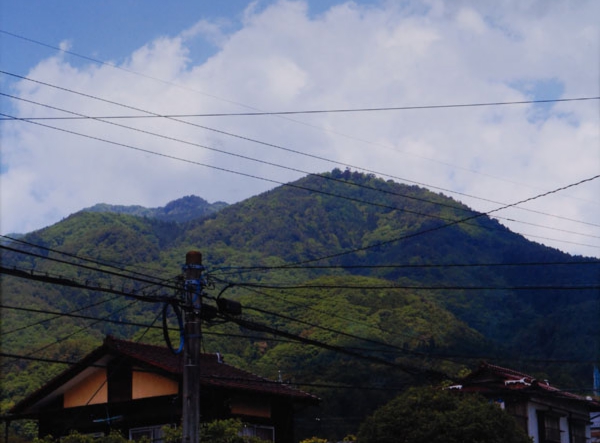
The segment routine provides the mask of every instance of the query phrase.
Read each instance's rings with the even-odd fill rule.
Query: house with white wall
[[[533,439],[533,443],[590,443],[592,438],[592,418],[600,413],[600,401],[591,397],[585,397],[563,391],[552,385],[546,380],[538,380],[531,376],[514,370],[486,363],[482,363],[478,368],[451,389],[461,392],[478,393],[495,402],[512,415]]]

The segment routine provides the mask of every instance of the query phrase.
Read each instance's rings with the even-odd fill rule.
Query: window
[[[263,440],[270,441],[275,441],[275,432],[274,427],[266,426],[259,426],[255,425],[245,424],[242,432],[242,436],[247,437],[257,437]]]
[[[570,432],[570,443],[587,443],[586,432],[586,423],[581,420],[571,420],[569,424]]]
[[[540,439],[542,443],[561,443],[560,417],[559,415],[543,411],[538,411],[538,421],[539,433]]]
[[[129,440],[137,441],[145,437],[152,443],[162,443],[163,439],[163,435],[162,428],[165,425],[161,425],[157,426],[153,426],[134,428],[130,429],[129,434]]]

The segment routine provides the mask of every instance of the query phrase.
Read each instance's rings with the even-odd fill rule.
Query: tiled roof
[[[286,384],[272,381],[224,363],[216,354],[201,354],[200,363],[201,384],[232,389],[252,391],[268,394],[279,395],[304,399],[318,400],[315,396],[293,388]],[[144,344],[107,337],[103,343],[108,349],[154,367],[179,376],[182,372],[183,366],[183,358],[182,354],[175,355],[166,347]]]
[[[29,409],[40,401],[49,396],[63,385],[89,367],[97,366],[99,361],[107,355],[128,357],[136,364],[159,370],[179,378],[183,373],[183,354],[174,355],[168,348],[164,347],[121,340],[110,336],[104,339],[103,345],[93,351],[77,363],[54,378],[37,390],[18,403],[11,409],[10,414],[26,414]],[[214,354],[201,354],[200,363],[201,385],[267,395],[283,396],[294,400],[315,403],[319,401],[318,397],[294,388],[286,384],[272,381],[224,363]]]
[[[463,380],[460,386],[461,390],[466,391],[486,393],[497,392],[511,392],[533,395],[543,395],[557,397],[572,401],[585,402],[590,408],[590,410],[600,410],[600,402],[568,392],[562,390],[552,385],[546,380],[538,380],[527,374],[511,369],[498,366],[483,362],[480,366]]]

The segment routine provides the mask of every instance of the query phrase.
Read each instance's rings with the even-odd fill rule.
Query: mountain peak
[[[193,195],[189,195],[169,202],[164,207],[148,208],[138,205],[112,205],[104,203],[97,204],[91,207],[84,209],[80,212],[112,213],[132,215],[142,217],[152,218],[167,221],[181,223],[196,219],[205,217],[219,211],[229,204],[220,201],[213,203],[209,203],[204,199],[198,196]]]

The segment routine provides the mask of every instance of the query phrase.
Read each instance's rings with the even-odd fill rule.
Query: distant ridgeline
[[[101,203],[88,208],[83,209],[82,212],[110,213],[123,214],[158,219],[158,220],[181,223],[207,216],[219,211],[229,205],[224,202],[209,203],[201,197],[191,195],[169,202],[165,207],[149,208],[137,205],[123,206],[125,205],[113,205]]]

